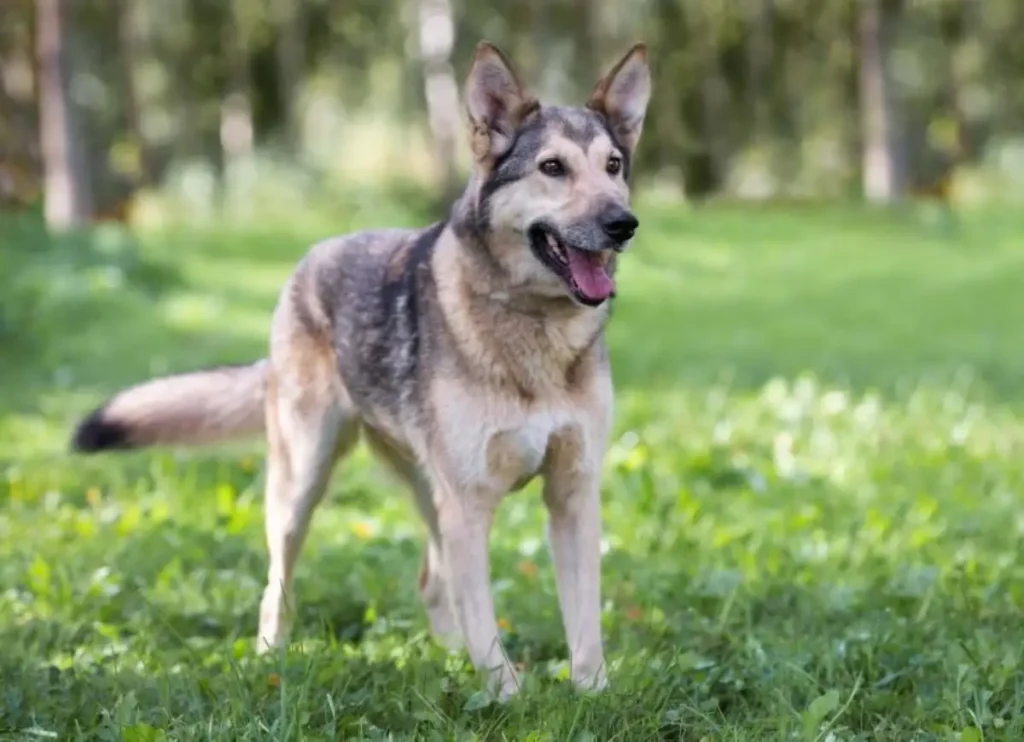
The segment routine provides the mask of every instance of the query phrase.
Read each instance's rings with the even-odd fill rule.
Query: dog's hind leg
[[[268,460],[265,499],[265,524],[269,558],[268,581],[261,601],[257,650],[262,653],[287,643],[294,612],[292,585],[295,568],[313,512],[323,495],[335,462],[352,449],[358,437],[358,423],[347,394],[337,377],[332,356],[315,345],[312,339],[304,337],[287,344],[277,358],[268,379],[266,410],[267,420]]]
[[[432,634],[442,644],[452,650],[461,648],[464,642],[457,621],[453,612],[444,569],[442,544],[432,485],[420,469],[401,456],[386,442],[371,430],[367,428],[365,438],[373,451],[412,492],[417,509],[427,528],[427,537],[418,585],[420,597],[427,614]]]
[[[419,578],[419,588],[420,596],[428,615],[432,633],[442,644],[453,650],[461,648],[465,643],[453,611],[451,596],[448,588],[441,534],[439,528],[437,513],[433,498],[433,490],[426,481],[415,484],[414,493],[418,508],[428,527],[428,537]]]

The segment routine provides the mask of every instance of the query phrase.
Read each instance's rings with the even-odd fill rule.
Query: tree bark
[[[39,135],[34,44],[33,39],[21,33],[21,21],[33,14],[32,5],[23,2],[8,11],[5,16],[6,25],[0,22],[0,209],[12,204],[27,205],[41,195],[41,174],[38,139]]]
[[[725,136],[729,122],[727,107],[728,92],[722,75],[716,18],[706,8],[694,7],[693,28],[697,36],[696,51],[700,57],[702,70],[699,84],[702,116],[702,138],[710,192],[718,190],[725,181],[727,172],[728,147]]]
[[[127,121],[133,144],[137,151],[137,168],[133,177],[135,187],[144,187],[150,185],[154,176],[151,151],[145,135],[143,123],[143,102],[138,78],[140,69],[146,60],[146,51],[149,41],[149,20],[145,15],[144,4],[139,0],[121,0],[119,9],[120,33],[120,41],[124,62],[122,84],[125,98],[124,103]]]
[[[774,13],[774,0],[753,0],[751,7],[748,60],[748,83],[752,105],[752,116],[753,140],[758,141],[769,134],[771,114],[770,90],[772,79],[772,66],[774,51],[772,22]]]
[[[247,37],[244,21],[239,10],[240,0],[234,0],[231,5],[232,10],[227,20],[224,34],[228,60],[228,81],[226,93],[222,101],[220,135],[224,159],[227,164],[252,152],[254,141],[254,125],[252,116],[251,89]]]
[[[81,134],[81,120],[70,92],[70,65],[68,56],[73,33],[73,23],[66,0],[37,0],[36,32],[39,61],[40,140],[44,167],[44,211],[47,224],[51,230],[62,231],[88,223],[93,210],[93,203],[88,162]]]
[[[301,118],[298,106],[304,69],[306,62],[305,37],[305,17],[303,0],[276,0],[275,5],[278,27],[276,48],[280,97],[285,125],[286,138],[288,145],[293,151],[297,151],[300,140]]]
[[[977,34],[981,7],[979,0],[959,0],[947,21],[943,36],[950,51],[947,56],[947,104],[956,124],[956,140],[953,146],[953,161],[958,162],[978,155],[972,130],[972,122],[968,113],[968,88],[975,80],[970,79],[960,62],[962,57],[968,52],[968,43]]]
[[[454,198],[458,191],[458,174],[456,166],[456,145],[460,130],[458,86],[450,60],[455,40],[455,23],[449,0],[417,0],[417,17],[420,61],[423,71],[428,118],[435,150],[435,156],[441,177],[441,186],[446,199]]]
[[[218,142],[213,142],[212,123],[206,116],[200,93],[189,78],[190,63],[194,57],[206,53],[205,40],[199,38],[198,29],[218,21],[212,20],[210,10],[197,0],[160,0],[169,4],[174,12],[180,11],[184,18],[179,31],[173,37],[174,43],[163,61],[173,74],[170,99],[178,101],[170,107],[176,114],[176,129],[173,145],[173,159],[178,161],[200,158],[208,158],[220,177],[223,170],[223,156]]]
[[[246,195],[246,189],[251,183],[255,134],[252,105],[252,84],[249,63],[248,29],[242,11],[243,0],[232,0],[223,31],[227,52],[228,73],[227,86],[220,108],[220,139],[223,162],[223,193],[225,206],[248,213],[252,206]]]
[[[859,23],[860,49],[860,99],[862,142],[862,182],[865,199],[875,203],[891,203],[901,199],[907,188],[907,167],[905,145],[901,136],[898,97],[891,74],[891,46],[901,3],[891,0],[861,0]]]

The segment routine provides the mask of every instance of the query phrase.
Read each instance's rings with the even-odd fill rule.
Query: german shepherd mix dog
[[[360,431],[373,451],[410,487],[428,531],[419,586],[433,633],[452,647],[464,646],[476,668],[489,672],[489,686],[505,699],[520,687],[516,672],[502,650],[489,582],[489,530],[501,499],[541,474],[549,522],[548,532],[574,683],[592,690],[606,685],[600,618],[600,476],[612,416],[613,390],[604,332],[615,290],[615,263],[639,225],[628,205],[630,164],[640,137],[651,88],[645,45],[637,44],[600,80],[585,107],[544,106],[525,91],[502,52],[486,42],[478,45],[465,89],[474,161],[472,176],[446,220],[420,230],[387,229],[331,238],[314,245],[285,284],[271,322],[269,357],[252,365],[172,375],[122,390],[78,425],[71,447],[80,452],[208,442],[265,430],[268,443],[265,507],[270,570],[260,609],[258,644],[262,652],[286,644],[290,626],[293,575],[307,528],[335,463],[353,449]]]

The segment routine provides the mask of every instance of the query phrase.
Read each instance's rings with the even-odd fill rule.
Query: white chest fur
[[[486,447],[487,471],[491,486],[510,491],[516,490],[526,485],[540,470],[553,437],[563,433],[572,426],[572,418],[568,415],[546,414],[527,415],[519,425],[505,430],[499,430],[491,435]]]
[[[539,473],[553,438],[577,427],[580,423],[569,410],[525,409],[515,405],[492,405],[485,408],[472,405],[448,410],[445,416],[444,435],[450,466],[461,487],[500,496],[523,486]]]

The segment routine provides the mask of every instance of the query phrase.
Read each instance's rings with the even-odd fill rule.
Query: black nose
[[[601,225],[607,236],[617,243],[622,244],[632,238],[637,228],[639,223],[635,216],[627,210],[619,208],[608,210],[601,218]]]

